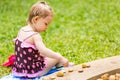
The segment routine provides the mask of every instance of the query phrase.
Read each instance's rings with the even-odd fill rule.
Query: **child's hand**
[[[61,62],[64,67],[68,67],[69,65],[68,59],[67,59],[63,57],[61,61],[60,60],[60,64]]]
[[[67,59],[64,57],[59,53],[57,53],[60,57],[61,55],[60,64],[61,64],[65,67],[68,67],[69,66],[69,62],[68,59]]]

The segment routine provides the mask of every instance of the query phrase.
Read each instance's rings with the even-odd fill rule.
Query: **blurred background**
[[[52,7],[54,11],[54,18],[47,31],[43,33],[39,33],[42,35],[44,43],[45,43],[47,47],[57,52],[59,52],[64,56],[69,59],[69,61],[76,63],[74,64],[79,64],[91,61],[108,57],[120,55],[120,4],[120,0],[44,0]],[[12,40],[16,37],[18,30],[22,27],[26,25],[26,21],[28,17],[29,10],[33,4],[39,1],[40,0],[0,0],[0,73],[0,77],[10,74],[11,70],[11,68],[6,68],[1,66],[1,64],[7,61],[8,57],[12,54],[14,53],[14,44]]]

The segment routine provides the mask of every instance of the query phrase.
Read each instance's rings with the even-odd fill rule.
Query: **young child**
[[[28,78],[33,78],[44,75],[45,74],[54,66],[57,64],[62,64],[62,66],[67,67],[68,65],[68,60],[64,57],[58,53],[55,52],[51,50],[45,46],[39,33],[40,32],[44,32],[48,27],[48,26],[51,22],[53,18],[53,12],[49,5],[45,2],[41,2],[34,4],[30,10],[28,21],[28,25],[27,25],[23,27],[19,30],[17,38],[14,40],[15,44],[15,59],[14,64],[12,68],[12,73],[16,76]]]

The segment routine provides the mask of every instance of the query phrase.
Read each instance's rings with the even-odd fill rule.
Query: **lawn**
[[[118,0],[46,0],[52,7],[54,11],[54,17],[53,21],[49,26],[48,30],[43,33],[39,33],[42,35],[44,43],[45,43],[47,47],[55,51],[60,53],[71,61],[77,64],[81,64],[82,63],[91,61],[104,58],[113,56],[120,55],[120,5],[120,1]],[[11,68],[6,68],[1,66],[2,63],[6,61],[10,54],[14,53],[14,44],[12,41],[16,36],[19,29],[26,24],[26,21],[30,7],[38,0],[10,0],[12,1],[6,0],[1,0],[0,3],[0,77],[1,77],[11,73]]]

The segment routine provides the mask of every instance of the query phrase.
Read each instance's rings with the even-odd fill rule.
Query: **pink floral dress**
[[[33,34],[31,35],[22,41],[21,41],[17,38],[13,41],[15,41],[15,57],[16,55],[15,59],[14,64],[12,68],[12,71],[15,76],[24,77],[32,78],[37,77],[39,76],[45,67],[45,61],[44,57],[40,55],[40,54],[35,46],[36,45],[29,44],[25,42],[24,41],[30,37],[36,34]]]

